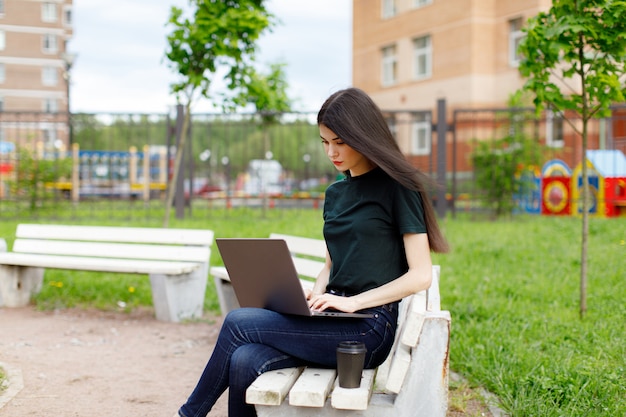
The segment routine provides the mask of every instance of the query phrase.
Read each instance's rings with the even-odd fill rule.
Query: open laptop
[[[313,311],[309,307],[294,264],[286,242],[281,239],[227,238],[217,238],[216,242],[240,306],[263,308],[283,313],[308,316],[339,317],[365,318],[374,316],[368,313],[350,313],[335,311]]]

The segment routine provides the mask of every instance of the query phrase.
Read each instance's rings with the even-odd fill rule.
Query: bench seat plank
[[[336,379],[336,369],[330,369],[314,368],[308,367],[300,376],[289,392],[289,404],[293,406],[319,407],[323,407]]]
[[[36,239],[17,239],[13,246],[13,252],[54,255],[87,256],[93,257],[139,259],[156,260],[167,259],[173,261],[206,262],[210,255],[210,248],[206,246],[180,246],[136,244],[120,243],[83,242],[75,241],[55,241]]]
[[[23,238],[90,241],[140,243],[167,244],[194,245],[212,245],[214,234],[212,230],[164,228],[122,227],[94,226],[60,225],[26,224],[19,224],[16,231],[16,238]]]
[[[20,266],[60,269],[82,270],[106,272],[177,275],[190,273],[197,269],[200,265],[199,263],[189,262],[175,262],[151,260],[121,259],[98,258],[92,257],[81,257],[53,255],[28,254],[11,252],[9,253],[0,253],[0,264]]]
[[[248,404],[271,405],[277,406],[281,404],[286,396],[289,390],[302,372],[304,367],[288,368],[265,372],[258,377],[248,388],[246,392],[246,401]]]
[[[376,370],[368,369],[363,371],[360,387],[351,389],[343,388],[339,387],[338,380],[333,390],[331,398],[331,404],[333,408],[348,410],[366,410],[372,393],[373,384]]]

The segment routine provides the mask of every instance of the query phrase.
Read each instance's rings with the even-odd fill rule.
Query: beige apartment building
[[[445,98],[450,108],[484,108],[505,106],[509,95],[523,85],[517,69],[518,60],[515,52],[517,44],[522,36],[521,27],[526,20],[551,6],[551,0],[353,0],[353,84],[369,92],[381,107],[392,109],[433,109],[438,98]]]
[[[28,131],[31,142],[42,144],[46,147],[67,146],[70,134],[69,113],[69,75],[74,56],[68,52],[67,45],[73,34],[72,25],[72,0],[0,0],[0,112],[0,141],[15,142],[24,139],[24,131]]]
[[[527,19],[550,8],[552,0],[353,0],[353,85],[367,91],[382,109],[408,112],[395,114],[395,134],[402,149],[418,167],[433,172],[436,168],[437,143],[432,141],[432,122],[437,120],[437,100],[446,100],[447,120],[451,122],[454,111],[461,109],[505,109],[510,96],[524,84],[518,70],[519,58],[516,54],[516,48],[523,35],[521,28]],[[452,159],[453,151],[448,134],[447,171],[455,164],[457,171],[471,171],[467,156],[471,140],[493,134],[492,122],[483,122],[479,127],[467,132],[456,126],[456,159]],[[543,140],[557,152],[572,152],[572,147],[564,146],[563,119],[550,115],[541,123],[540,132]],[[569,155],[568,159],[574,160],[576,155]]]

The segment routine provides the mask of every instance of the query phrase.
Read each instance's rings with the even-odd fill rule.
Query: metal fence
[[[72,219],[86,214],[111,219],[136,219],[161,215],[173,172],[175,150],[180,140],[184,114],[173,114],[71,114],[21,113],[0,112],[0,218]],[[339,176],[323,152],[314,113],[288,113],[269,124],[260,114],[192,114],[179,184],[180,194],[176,214],[237,206],[307,208],[320,206],[325,188]],[[504,138],[519,134],[537,143],[537,167],[552,159],[561,159],[573,169],[582,160],[580,136],[559,114],[546,113],[538,118],[531,109],[460,109],[451,113],[443,126],[432,122],[442,118],[429,111],[384,111],[386,118],[401,148],[414,165],[437,180],[444,193],[432,195],[435,200],[445,195],[447,208],[454,211],[484,212],[485,208],[480,202],[485,190],[477,187],[472,157],[479,143],[497,143]],[[611,149],[626,152],[626,106],[614,106],[612,118],[591,121],[589,149]],[[537,207],[540,197],[536,189],[528,205]],[[444,140],[438,140],[437,129]]]

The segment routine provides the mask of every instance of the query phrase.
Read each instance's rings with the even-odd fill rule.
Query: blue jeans
[[[260,374],[271,370],[306,365],[331,368],[336,367],[336,348],[340,341],[353,340],[365,343],[367,350],[365,368],[375,368],[385,360],[393,344],[397,324],[398,302],[365,310],[374,313],[374,317],[366,319],[310,317],[287,315],[263,309],[245,308],[234,310],[226,316],[213,352],[193,392],[179,411],[179,415],[185,417],[205,417],[222,393],[229,388],[229,416],[237,417],[256,416],[254,407],[245,403],[245,390]]]

